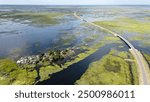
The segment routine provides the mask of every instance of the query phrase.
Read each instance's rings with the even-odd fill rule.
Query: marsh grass
[[[150,54],[144,53],[144,56],[147,61],[149,65],[150,68]]]
[[[98,21],[94,22],[94,23],[110,29],[114,31],[118,31],[116,32],[120,31],[124,31],[135,32],[143,34],[150,34],[150,28],[149,30],[150,26],[150,22],[144,22],[140,21],[130,18],[117,18],[119,19],[108,21]]]
[[[59,18],[63,16],[65,14],[60,13],[48,12],[44,12],[40,13],[36,12],[13,12],[9,13],[1,13],[0,16],[1,18],[6,19],[12,19],[14,21],[24,22],[26,20],[30,21],[32,24],[41,25],[54,25],[59,23],[59,20],[56,18]]]
[[[93,35],[89,37],[84,39],[84,41],[88,43],[89,42],[91,42],[97,39],[97,37],[98,39],[100,35],[98,34],[94,34],[96,35]]]
[[[0,84],[3,85],[17,84],[21,85],[25,85],[25,84],[29,85],[30,84],[34,84],[35,80],[35,79],[37,76],[37,75],[36,71],[31,71],[29,72],[25,70],[27,69],[23,69],[18,66],[13,60],[9,59],[1,59],[0,62]]]
[[[82,76],[75,84],[81,84],[86,85],[84,84],[95,85],[112,85],[122,85],[133,84],[132,82],[131,73],[129,69],[129,63],[124,60],[125,59],[127,58],[127,52],[121,52],[118,54],[117,55],[116,51],[112,50],[109,54],[104,56],[103,58],[98,61],[91,63],[88,69]],[[132,71],[134,79],[134,84],[138,84],[138,81],[136,68]],[[133,65],[132,66],[133,68]]]

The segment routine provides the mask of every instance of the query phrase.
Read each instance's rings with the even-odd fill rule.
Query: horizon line
[[[80,4],[82,5],[78,4],[0,4],[0,5],[4,5],[8,6],[6,5],[14,6],[12,5],[17,6],[21,5],[22,6],[23,5],[28,6],[32,5],[30,6],[150,6],[150,4]]]

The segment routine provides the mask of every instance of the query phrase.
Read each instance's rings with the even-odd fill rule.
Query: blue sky
[[[150,0],[0,0],[0,4],[28,4],[39,5],[43,5],[41,4],[46,5],[87,5],[91,4],[94,5],[92,4],[101,5],[128,5],[126,4],[135,5],[142,5],[147,4],[145,5],[150,5]]]

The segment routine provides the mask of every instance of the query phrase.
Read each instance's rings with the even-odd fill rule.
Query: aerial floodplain
[[[0,5],[0,85],[149,85],[150,83],[150,12],[150,6],[78,6],[67,6],[42,5],[44,6],[36,5]]]

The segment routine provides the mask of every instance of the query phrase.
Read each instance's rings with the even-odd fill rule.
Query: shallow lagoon
[[[143,19],[150,16],[147,12],[150,11],[150,7],[148,6],[93,6],[0,6],[0,17],[1,15],[0,22],[0,57],[11,57],[16,58],[22,56],[36,54],[47,51],[49,49],[62,48],[79,45],[83,43],[88,43],[83,41],[93,34],[95,31],[99,34],[102,33],[101,36],[102,36],[104,32],[102,32],[93,27],[93,29],[80,24],[85,23],[80,21],[73,17],[73,12],[78,12],[78,14],[88,20],[93,21],[113,20],[122,17],[129,17],[133,19],[141,20],[146,23],[148,19]],[[55,24],[40,24],[38,23],[36,24],[26,17],[24,17],[26,19],[21,19],[26,15],[20,16],[22,17],[15,18],[12,15],[21,13],[22,14],[30,13],[37,13],[41,14],[46,12],[51,13],[63,14],[65,16],[56,16],[54,20],[59,21]],[[135,39],[131,39],[132,43],[137,46],[137,48],[148,49],[150,48],[147,44],[145,48],[143,45],[144,44],[148,42],[148,38],[150,38],[150,34],[146,34],[146,39],[142,39],[145,38],[145,34],[139,35],[141,34],[135,34],[133,35],[134,32],[128,32],[124,34],[124,36],[129,38],[134,35],[139,36],[141,37],[142,41]],[[34,17],[38,17],[40,15],[38,15]],[[146,52],[148,51],[143,51]]]

